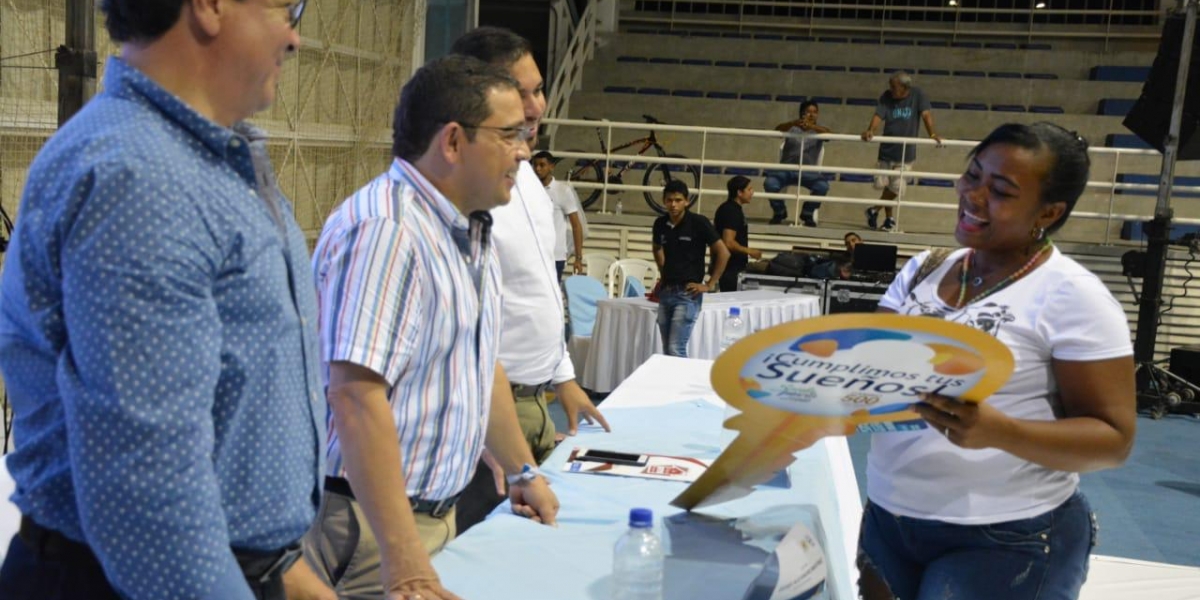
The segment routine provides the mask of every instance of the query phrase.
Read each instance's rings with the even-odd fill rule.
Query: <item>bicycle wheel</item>
[[[669,182],[678,178],[688,185],[690,190],[689,207],[693,206],[699,197],[697,191],[700,184],[700,169],[695,165],[671,165],[659,163],[653,165],[644,172],[643,185],[656,188],[655,192],[644,192],[645,200],[652,210],[661,215],[665,215],[666,211],[660,202],[661,190]],[[678,154],[666,154],[665,157],[682,159],[688,157]]]
[[[573,168],[568,171],[567,181],[576,181],[599,184],[604,183],[603,174],[606,170],[604,160],[580,159]],[[577,188],[577,193],[581,201],[582,208],[591,207],[600,197],[603,189],[595,188]],[[585,151],[576,149],[568,152],[583,152]]]

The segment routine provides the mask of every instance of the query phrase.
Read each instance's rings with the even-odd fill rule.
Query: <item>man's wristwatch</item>
[[[539,468],[526,462],[519,473],[505,476],[506,482],[510,485],[520,485],[530,482],[543,474]]]

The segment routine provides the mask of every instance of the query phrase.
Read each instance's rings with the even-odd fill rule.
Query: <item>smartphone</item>
[[[613,451],[594,449],[582,449],[575,457],[575,461],[584,461],[610,463],[614,464],[638,466],[645,466],[648,461],[648,456],[643,454],[626,453]]]

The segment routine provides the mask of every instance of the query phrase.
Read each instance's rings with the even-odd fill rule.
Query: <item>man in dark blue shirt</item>
[[[261,136],[234,125],[271,104],[282,63],[300,46],[296,26],[305,3],[279,0],[188,2],[181,0],[105,0],[106,26],[123,50],[106,64],[103,90],[49,140],[31,166],[0,290],[0,365],[14,410],[15,449],[8,460],[23,521],[0,570],[0,594],[7,599],[97,598],[246,600],[283,598],[283,574],[299,555],[297,543],[315,518],[322,464],[324,402],[320,381],[314,286],[303,233],[276,187]]]
[[[725,270],[719,280],[720,292],[736,291],[739,274],[747,268],[748,258],[761,259],[762,251],[748,247],[748,226],[742,206],[748,204],[754,196],[754,186],[747,177],[739,175],[731,178],[727,183],[728,199],[717,208],[714,220],[715,228],[730,254]]]
[[[668,213],[654,221],[652,249],[660,272],[658,322],[665,354],[675,356],[686,357],[688,341],[702,305],[703,294],[715,290],[729,260],[729,252],[706,217],[688,211],[689,189],[681,180],[673,179],[664,187],[663,204]],[[713,260],[709,278],[705,281],[705,249],[711,249]]]

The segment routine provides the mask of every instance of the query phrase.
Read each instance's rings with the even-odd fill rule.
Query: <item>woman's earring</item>
[[[1030,234],[1032,239],[1039,241],[1043,239],[1045,235],[1045,229],[1041,227],[1035,225],[1031,230]]]

